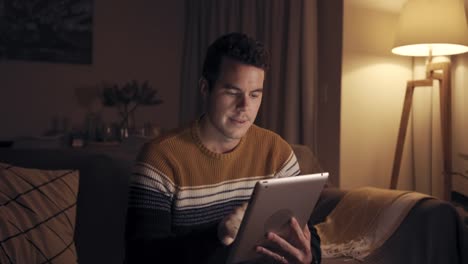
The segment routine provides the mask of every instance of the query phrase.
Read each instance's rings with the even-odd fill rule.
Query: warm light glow
[[[450,55],[458,54],[468,52],[468,46],[461,45],[455,44],[442,44],[439,43],[435,44],[420,44],[408,45],[396,47],[392,49],[392,53],[405,56],[428,56],[431,50],[433,56],[437,56]]]
[[[468,27],[463,0],[409,0],[402,9],[400,16],[396,34],[394,47],[391,52],[399,55],[410,56],[428,56],[431,50],[433,56],[450,55],[458,54],[468,52]]]

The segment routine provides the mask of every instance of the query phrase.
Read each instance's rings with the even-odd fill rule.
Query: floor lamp
[[[443,158],[443,175],[444,185],[443,198],[449,201],[451,192],[452,162],[451,117],[451,103],[450,62],[432,63],[432,56],[448,56],[468,52],[468,29],[463,0],[409,0],[404,6],[400,14],[395,39],[395,44],[392,52],[399,55],[408,56],[428,56],[426,67],[426,78],[419,80],[411,80],[407,82],[406,91],[398,136],[395,153],[390,185],[391,190],[397,188],[399,174],[407,127],[411,109],[414,89],[418,87],[432,87],[435,80],[440,83],[440,106]]]

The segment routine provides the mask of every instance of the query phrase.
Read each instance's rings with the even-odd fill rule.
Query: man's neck
[[[213,152],[222,154],[230,152],[235,149],[240,142],[240,139],[230,139],[223,136],[217,130],[210,122],[209,118],[205,114],[199,121],[199,136],[202,143],[207,149]]]

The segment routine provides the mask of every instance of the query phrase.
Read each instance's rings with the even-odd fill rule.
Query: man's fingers
[[[226,245],[227,246],[231,244],[234,240],[237,234],[237,230],[230,225],[229,222],[227,222],[225,223],[220,225],[219,228],[218,232],[218,236],[222,244]]]
[[[242,207],[244,211],[247,209],[248,205],[248,204],[249,203],[245,202],[241,205],[241,209]]]
[[[236,237],[247,207],[247,203],[245,203],[238,207],[237,207],[219,223],[218,228],[218,237],[221,242],[225,245],[230,245],[234,241]]]
[[[238,207],[234,210],[234,214],[237,216],[241,223],[242,220],[248,205],[248,203],[243,203],[242,205]]]
[[[266,248],[261,246],[257,246],[256,248],[256,252],[261,254],[271,259],[277,261],[274,263],[285,263],[283,264],[289,263],[287,259],[285,257],[278,254]]]
[[[234,219],[235,217],[236,219],[236,221],[237,219],[239,223],[241,222],[245,213],[245,209],[241,208],[243,207],[239,207],[235,209],[232,215]]]
[[[304,228],[304,234],[307,241],[310,241],[311,239],[311,235],[310,228],[309,230],[307,223]]]
[[[272,242],[278,246],[278,251],[271,252],[271,251],[262,247],[258,247],[258,252],[263,254],[277,261],[280,261],[284,263],[288,263],[288,261],[292,261],[294,263],[309,263],[313,258],[311,250],[310,241],[310,231],[307,226],[307,225],[302,229],[297,221],[293,216],[290,223],[291,232],[291,236],[287,240],[274,233],[270,232],[267,235],[267,239]],[[277,260],[279,255],[283,259]],[[289,258],[284,260],[283,256]]]
[[[299,241],[297,241],[301,244],[302,248],[306,249],[310,247],[310,237],[308,240],[307,238],[295,217],[292,217],[291,220],[291,226],[295,233]],[[307,228],[307,225],[306,226]]]
[[[267,235],[267,239],[273,242],[280,247],[283,252],[287,252],[292,256],[300,256],[300,250],[295,247],[283,238],[276,234],[271,232],[270,231]]]
[[[232,244],[234,242],[234,238],[233,238],[229,236],[225,236],[225,237],[221,239],[221,243],[224,245],[228,246]]]

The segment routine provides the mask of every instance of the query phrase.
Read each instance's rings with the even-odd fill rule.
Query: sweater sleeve
[[[175,233],[172,226],[172,204],[175,188],[169,179],[160,174],[156,169],[140,161],[135,167],[130,185],[129,200],[129,206],[127,211],[126,234],[126,263],[194,263],[210,263],[210,259],[220,258],[215,255],[223,255],[222,244],[218,241],[216,223],[185,230]]]
[[[321,250],[320,245],[321,243],[320,238],[315,227],[309,222],[308,224],[311,234],[311,247],[313,254],[313,260],[312,264],[320,264],[321,262]]]
[[[283,164],[281,168],[275,175],[275,176],[280,178],[283,177],[287,177],[296,176],[300,174],[300,170],[297,158],[292,150],[291,150],[290,154],[286,161]]]

